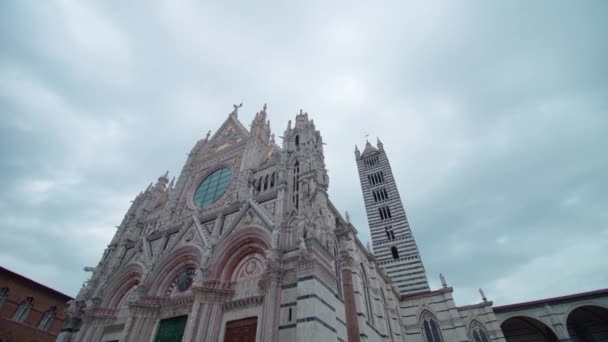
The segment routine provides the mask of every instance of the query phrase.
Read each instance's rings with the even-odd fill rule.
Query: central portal
[[[257,317],[251,317],[243,319],[240,320],[230,321],[226,323],[226,330],[225,335],[224,342],[256,342]]]

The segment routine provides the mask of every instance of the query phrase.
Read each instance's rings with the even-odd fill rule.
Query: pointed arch
[[[424,342],[443,342],[443,339],[439,323],[435,315],[428,310],[424,310],[420,315],[420,322],[419,322],[424,338]]]
[[[469,326],[469,331],[468,335],[471,342],[490,342],[489,334],[488,334],[487,330],[483,324],[474,318],[470,323]]]
[[[251,225],[234,232],[227,238],[221,241],[217,246],[209,261],[210,268],[210,277],[214,279],[227,281],[231,279],[236,267],[243,258],[251,254],[258,253],[264,255],[266,251],[270,248],[271,242],[270,232],[266,229],[255,225]]]
[[[180,248],[165,257],[160,261],[153,274],[146,282],[150,295],[157,296],[165,296],[167,290],[176,277],[188,267],[193,267],[198,268],[202,255],[200,247],[193,245],[188,245]]]
[[[136,286],[141,282],[144,270],[141,264],[137,263],[131,263],[121,268],[117,274],[112,277],[104,287],[104,293],[105,295],[101,303],[101,307],[112,308],[118,308],[118,305],[132,288]]]

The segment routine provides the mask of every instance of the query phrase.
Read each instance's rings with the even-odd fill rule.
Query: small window
[[[291,322],[292,320],[292,308],[289,308],[288,317],[288,321]]]
[[[298,146],[299,146],[300,142],[299,135],[296,135],[295,138],[295,145]]]
[[[52,306],[48,311],[46,311],[41,320],[38,326],[39,329],[44,330],[48,330],[53,322],[53,321],[55,317],[57,308],[56,306]]]
[[[388,240],[394,240],[395,238],[395,234],[392,226],[389,226],[385,227],[385,230]]]
[[[22,322],[25,320],[29,313],[33,305],[33,297],[27,297],[18,307],[14,314],[13,315],[12,319],[18,322]]]
[[[399,254],[396,246],[392,246],[391,249],[391,251],[393,259],[399,259]]]
[[[8,287],[4,287],[0,289],[0,309],[8,297],[9,292],[9,288]]]

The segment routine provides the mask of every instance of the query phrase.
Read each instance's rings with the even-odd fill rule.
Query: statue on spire
[[[235,104],[233,104],[234,109],[233,110],[230,114],[231,115],[238,116],[238,110],[242,107],[243,103],[241,102],[238,106]]]

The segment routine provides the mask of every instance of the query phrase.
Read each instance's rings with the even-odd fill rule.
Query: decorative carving
[[[192,282],[194,288],[195,287],[202,287],[204,282],[207,278],[209,273],[210,272],[208,268],[200,268],[195,272],[195,276]]]
[[[212,250],[211,247],[207,247],[207,246],[203,248],[203,250],[201,258],[201,268],[205,268],[208,266],[209,260],[212,254]]]
[[[310,253],[307,246],[305,241],[304,238],[300,237],[299,240],[299,244],[298,246],[300,257],[306,260],[310,259]]]

